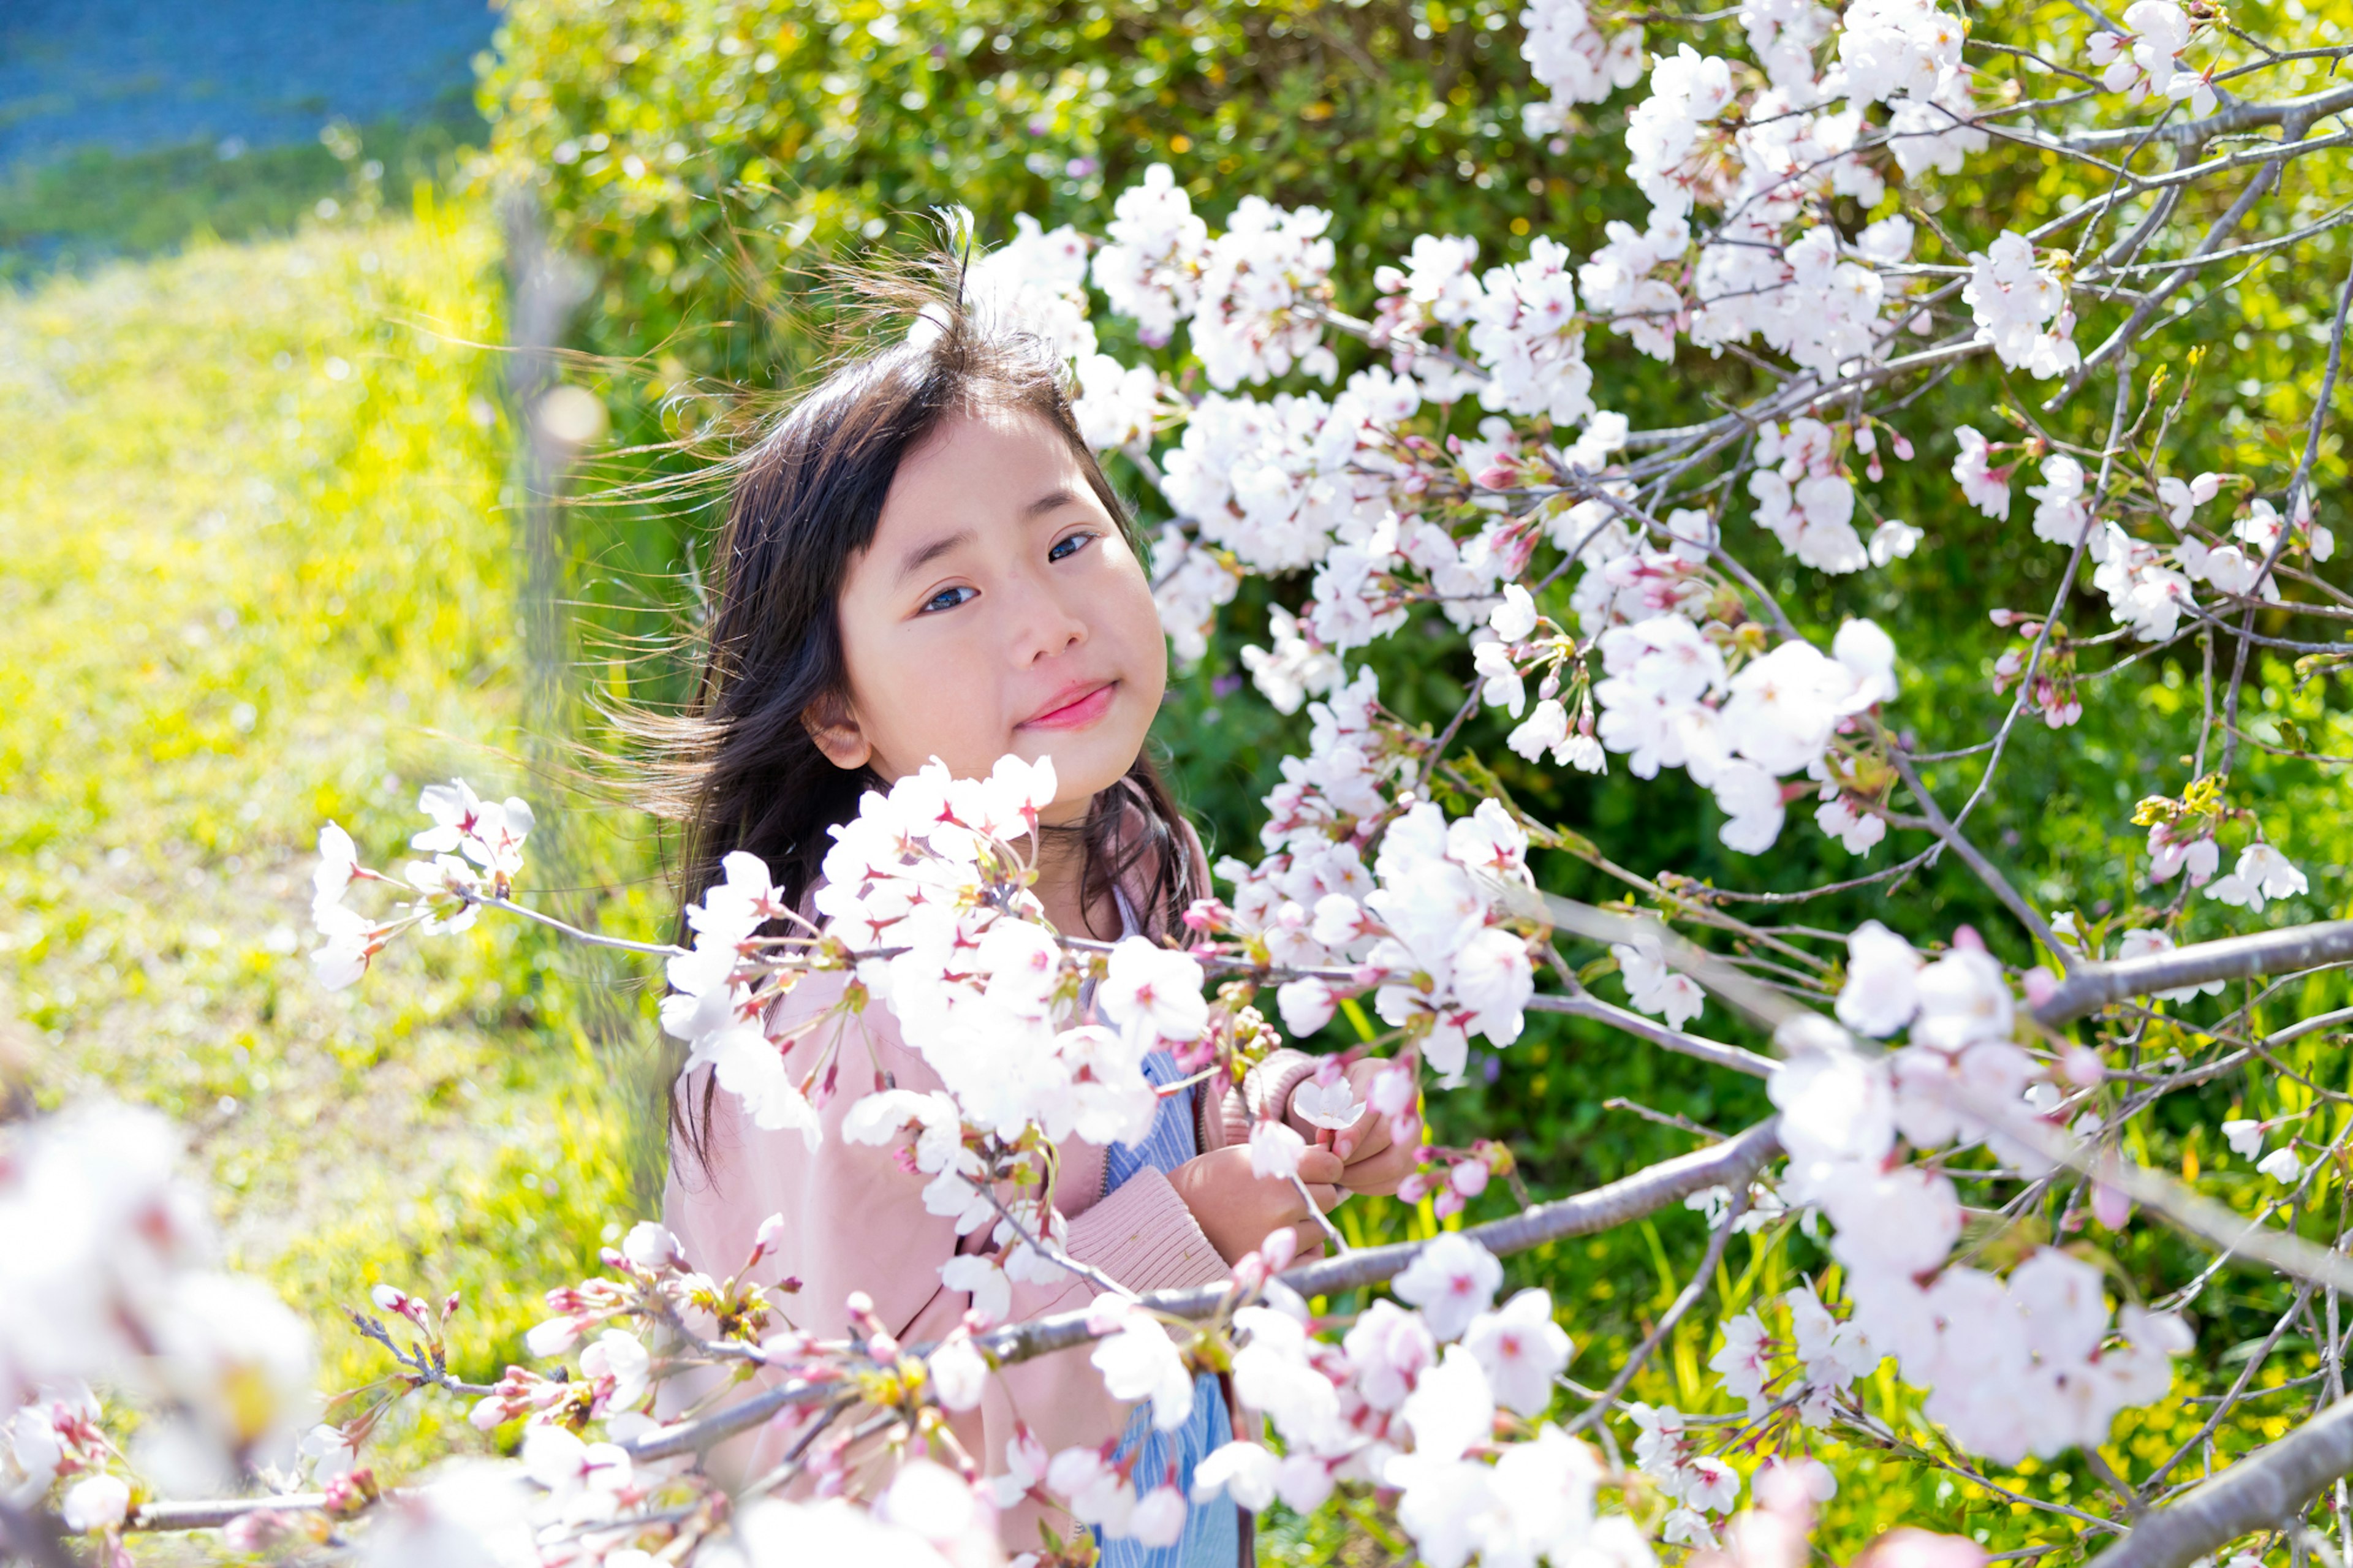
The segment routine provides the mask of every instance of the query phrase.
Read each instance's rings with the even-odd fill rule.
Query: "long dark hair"
[[[849,565],[870,545],[900,462],[951,416],[984,408],[1018,408],[1044,420],[1070,447],[1093,491],[1141,559],[1145,552],[1135,525],[1082,437],[1071,411],[1063,362],[1035,334],[1004,329],[962,300],[962,260],[941,255],[922,269],[863,275],[855,281],[872,315],[913,322],[916,329],[887,347],[847,357],[728,461],[725,520],[712,559],[713,597],[698,649],[701,676],[682,714],[631,725],[651,755],[647,805],[682,824],[678,890],[681,910],[719,879],[722,858],[739,849],[760,856],[788,901],[799,903],[818,879],[833,826],[854,817],[862,793],[885,785],[870,769],[842,770],[819,751],[804,719],[842,702],[848,689],[836,606]],[[1093,911],[1124,889],[1148,931],[1168,931],[1198,894],[1190,837],[1149,755],[1141,752],[1121,781],[1097,795],[1082,827],[1082,907]],[[665,1073],[670,1129],[706,1167],[712,1085],[691,1110],[680,1093],[675,1061]]]

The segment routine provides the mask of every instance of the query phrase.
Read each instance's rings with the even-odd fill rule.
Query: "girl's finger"
[[[1307,1189],[1319,1209],[1327,1212],[1335,1207],[1347,1195],[1346,1189],[1335,1184],[1310,1184]]]
[[[1340,1157],[1330,1150],[1310,1149],[1302,1155],[1298,1162],[1297,1168],[1300,1178],[1311,1185],[1329,1185],[1336,1184],[1341,1178],[1345,1168]]]

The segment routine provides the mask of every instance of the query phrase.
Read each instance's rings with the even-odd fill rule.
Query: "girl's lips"
[[[1118,682],[1108,681],[1062,704],[1023,721],[1020,728],[1060,730],[1078,730],[1091,725],[1106,713],[1114,698]]]

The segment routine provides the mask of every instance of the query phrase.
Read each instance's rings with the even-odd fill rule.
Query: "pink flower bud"
[[[1230,910],[1216,898],[1205,897],[1195,900],[1186,910],[1182,918],[1185,924],[1193,931],[1205,933],[1216,930],[1228,922],[1232,915]]]
[[[755,1248],[764,1254],[774,1250],[782,1243],[786,1228],[784,1216],[780,1213],[770,1215],[761,1226],[755,1237]],[[677,1249],[675,1240],[670,1240],[670,1249],[674,1256]]]
[[[2022,977],[2023,989],[2031,1006],[2041,1007],[2058,988],[2059,979],[2047,966],[2038,965],[2025,972]]]
[[[1270,1270],[1278,1273],[1289,1267],[1296,1256],[1297,1239],[1295,1231],[1286,1227],[1271,1233],[1262,1243],[1260,1251]]]
[[[1433,1199],[1433,1208],[1437,1217],[1442,1220],[1460,1213],[1464,1206],[1464,1198],[1450,1185],[1438,1191]]]
[[[2094,1182],[2092,1206],[2094,1216],[2103,1226],[2111,1231],[2120,1231],[2130,1218],[2131,1204],[2124,1193],[2104,1183]]]
[[[1973,926],[1964,924],[1956,928],[1952,939],[1952,945],[1957,950],[1983,952],[1987,951],[1982,936],[1975,931]]]
[[[371,1298],[378,1310],[397,1313],[406,1312],[409,1299],[406,1293],[394,1287],[379,1283],[371,1288]]]
[[[1911,461],[1915,455],[1915,449],[1912,443],[1903,435],[1891,432],[1892,438],[1891,445],[1893,450],[1898,460]]]
[[[224,1541],[233,1551],[246,1554],[258,1554],[291,1534],[286,1515],[276,1510],[264,1509],[240,1515],[224,1529]]]
[[[1483,1162],[1467,1161],[1454,1166],[1450,1180],[1451,1189],[1465,1199],[1477,1196],[1486,1189],[1490,1175],[1489,1168]]]
[[[2105,1079],[2105,1065],[2097,1051],[2086,1047],[2074,1046],[2060,1053],[2058,1065],[2067,1080],[2077,1087],[2089,1088],[2097,1086]]]
[[[1412,1144],[1417,1139],[1421,1129],[1419,1117],[1409,1111],[1392,1118],[1389,1124],[1392,1142],[1401,1146]]]

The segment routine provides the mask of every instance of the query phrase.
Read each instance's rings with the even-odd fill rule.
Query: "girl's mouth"
[[[1107,712],[1113,700],[1119,682],[1113,680],[1088,687],[1072,688],[1056,696],[1053,706],[1020,722],[1019,729],[1078,730],[1092,725]]]

